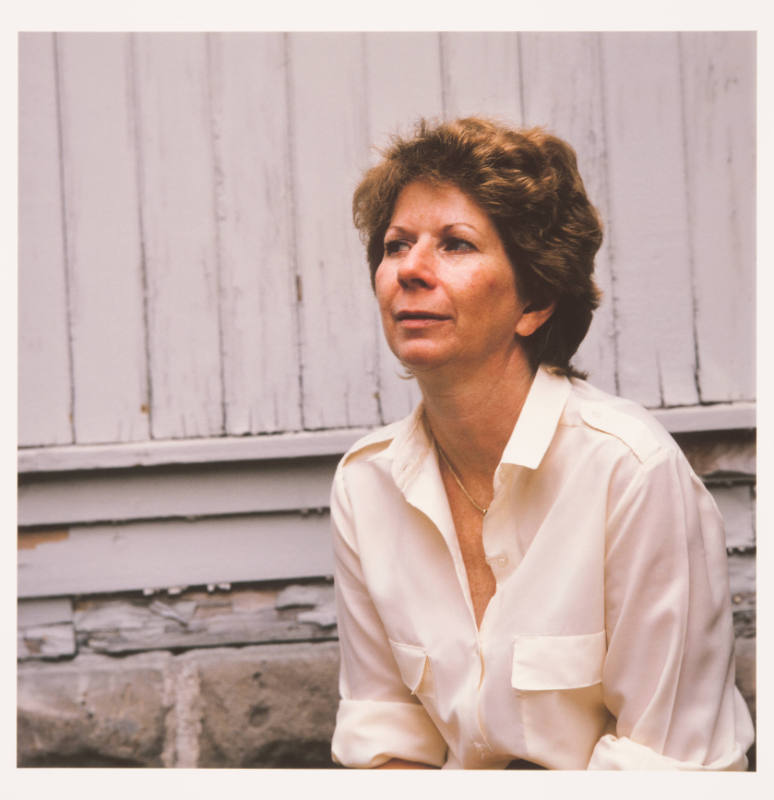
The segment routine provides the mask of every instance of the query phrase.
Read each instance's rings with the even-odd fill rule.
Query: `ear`
[[[522,337],[527,337],[531,335],[541,327],[552,315],[555,309],[555,302],[552,302],[542,308],[536,308],[534,304],[528,304],[523,311],[522,315],[518,321],[516,327],[516,333]]]

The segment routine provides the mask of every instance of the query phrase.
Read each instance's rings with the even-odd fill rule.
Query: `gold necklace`
[[[466,489],[457,473],[444,452],[436,440],[435,443],[438,452],[449,469],[454,479],[461,490],[474,507],[484,516],[488,513],[488,507],[483,507],[477,503]]]

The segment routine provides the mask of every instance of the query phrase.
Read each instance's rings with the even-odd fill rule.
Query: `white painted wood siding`
[[[362,34],[311,34],[288,35],[288,59],[292,89],[291,118],[292,169],[295,204],[295,233],[302,344],[303,423],[309,430],[370,424],[378,419],[377,381],[377,329],[372,304],[368,275],[358,237],[350,221],[351,194],[361,169],[366,165],[369,144],[365,117],[365,48]]]
[[[220,280],[224,407],[226,433],[233,435],[301,429],[300,377],[297,314],[288,118],[286,43],[282,34],[229,34],[209,38]]]
[[[135,80],[138,115],[138,153],[141,189],[141,212],[145,273],[151,392],[150,417],[153,438],[185,438],[225,432],[220,281],[215,195],[216,178],[206,34],[144,34],[135,37]]]
[[[47,33],[20,36],[19,115],[19,275],[18,282],[19,304],[18,316],[19,332],[19,442],[30,445],[65,444],[73,441],[72,422],[72,397],[67,280],[63,218],[56,59],[54,37]]]
[[[585,182],[606,223],[606,240],[597,263],[604,299],[578,361],[597,383],[656,408],[754,400],[754,33],[500,33],[23,34],[20,38],[19,444],[23,447],[111,444],[373,426],[403,416],[418,397],[382,341],[362,247],[351,224],[351,194],[359,175],[393,130],[409,130],[415,118],[485,112],[521,125],[543,124],[575,145]]]
[[[71,357],[73,366],[75,439],[79,442],[132,441],[149,439],[148,396],[139,205],[131,77],[132,69],[131,38],[126,34],[104,35],[70,34],[56,37],[62,155],[63,195],[66,231],[66,257],[69,291]]]
[[[544,33],[540,34],[519,34],[521,62],[530,79],[523,84],[524,115],[527,120],[551,120],[550,126],[571,142],[577,153],[579,167],[588,193],[598,210],[606,229],[609,216],[609,190],[606,166],[607,150],[601,55],[601,37],[597,34]],[[615,393],[617,389],[617,340],[610,237],[606,235],[595,262],[596,279],[602,294],[602,301],[593,319],[592,325],[578,353],[577,363],[580,368],[589,371],[595,384],[604,390]],[[584,97],[584,103],[567,103],[567,97]]]
[[[621,324],[617,332],[619,389],[623,395],[637,398],[647,406],[695,404],[698,400],[692,306],[687,204],[684,185],[685,153],[681,131],[682,114],[679,75],[679,38],[674,32],[658,35],[636,33],[603,38],[603,87],[607,108],[606,140],[608,149],[610,200],[608,246],[613,252],[615,283],[613,302]]]
[[[709,402],[747,398],[755,396],[754,355],[755,319],[755,217],[756,149],[755,80],[740,77],[755,74],[755,50],[736,46],[734,39],[721,34],[684,33],[680,35],[682,92],[684,119],[690,244],[692,253],[692,282],[694,294],[698,381],[702,401]]]

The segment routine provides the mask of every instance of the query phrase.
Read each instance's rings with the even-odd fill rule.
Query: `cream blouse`
[[[374,767],[394,757],[452,768],[503,768],[513,759],[525,759],[552,769],[743,769],[754,732],[746,706],[734,684],[733,633],[722,520],[714,502],[670,436],[641,407],[603,393],[584,382],[555,376],[540,368],[494,477],[494,496],[483,525],[483,545],[497,588],[477,628],[464,565],[433,447],[424,430],[421,406],[409,417],[361,439],[342,459],[334,480],[331,505],[336,566],[335,580],[341,650],[340,703],[332,746],[334,760],[349,767]]]

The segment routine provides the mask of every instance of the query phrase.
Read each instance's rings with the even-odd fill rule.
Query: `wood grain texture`
[[[680,33],[682,73],[682,99],[685,123],[688,205],[693,262],[699,380],[702,400],[713,402],[754,398],[755,394],[755,224],[756,138],[755,34],[750,32]]]
[[[73,441],[72,419],[80,445],[241,436],[288,431],[369,427],[404,416],[419,398],[416,386],[397,377],[400,368],[383,341],[362,247],[349,219],[352,190],[390,132],[409,130],[416,117],[484,113],[530,124],[544,122],[575,145],[590,195],[602,212],[607,232],[597,271],[606,296],[578,359],[594,382],[652,406],[683,406],[692,411],[700,402],[745,404],[754,397],[753,328],[754,35],[741,33],[501,33],[240,34],[61,34],[57,67],[54,38],[46,33],[20,36],[19,377],[19,442],[24,447],[60,447]]]
[[[388,146],[390,135],[397,134],[408,136],[413,132],[415,124],[421,117],[432,119],[442,117],[442,93],[440,69],[439,36],[434,33],[375,33],[366,35],[367,74],[368,131],[372,146],[370,163],[375,163],[378,157],[377,148]],[[371,299],[378,330],[378,389],[382,422],[392,422],[408,414],[419,401],[420,393],[415,380],[404,378],[405,371],[390,350],[382,334],[376,301]],[[368,270],[363,247],[362,268]]]
[[[292,585],[284,589],[242,587],[228,592],[187,591],[173,597],[155,596],[145,598],[117,599],[91,598],[79,601],[75,613],[75,628],[79,643],[79,652],[96,652],[116,654],[160,649],[205,647],[282,642],[323,640],[336,636],[333,584],[317,583],[310,585]],[[297,594],[300,601],[287,607],[283,598]]]
[[[193,34],[139,34],[135,36],[135,59],[141,152],[142,227],[147,277],[147,306],[151,385],[151,429],[153,438],[195,437],[223,433],[223,422],[218,261],[215,216],[215,181],[205,35]]]
[[[298,430],[301,426],[297,329],[297,304],[293,254],[292,205],[290,193],[289,151],[284,42],[281,34],[223,34],[209,36],[216,163],[217,208],[223,340],[223,370],[226,434],[238,434]]]
[[[74,628],[71,622],[17,628],[17,660],[24,661],[34,659],[47,659],[70,658],[76,655],[76,642]]]
[[[300,307],[302,350],[304,428],[313,429],[371,424],[379,422],[377,387],[377,328],[368,273],[362,266],[362,248],[351,222],[351,193],[368,160],[368,137],[363,121],[366,114],[363,40],[360,34],[288,34],[288,50],[292,91],[291,130],[298,270],[302,295]]]
[[[60,597],[56,598],[18,600],[17,605],[17,656],[19,660],[68,657],[74,656],[76,652],[76,643],[73,622],[73,604],[71,598]]]
[[[59,598],[18,600],[17,605],[17,659],[21,660],[49,658],[73,657],[76,652],[76,641],[74,625],[73,604],[71,598]]]
[[[522,79],[519,62],[519,44],[517,34],[512,32],[449,32],[441,34],[441,62],[444,117],[450,119],[474,114],[497,117],[508,123],[519,125],[523,119],[523,109],[521,104],[520,89]]]
[[[620,393],[649,406],[694,404],[699,400],[694,376],[696,370],[688,218],[686,200],[678,38],[674,33],[610,33],[602,36],[603,82],[609,163],[610,200],[608,229],[615,274],[614,300],[619,321],[618,372]]]
[[[22,598],[85,594],[269,580],[292,579],[333,575],[333,560],[330,545],[330,522],[327,514],[270,514],[213,518],[191,521],[176,520],[72,527],[66,539],[43,543],[19,550],[18,596]]]
[[[65,257],[56,80],[55,45],[53,35],[41,33],[22,33],[19,37],[19,113],[18,302],[18,441],[21,446],[66,444],[73,441],[71,422],[71,381]]]
[[[77,442],[90,443],[145,440],[149,439],[147,369],[143,307],[142,251],[140,242],[136,154],[131,85],[131,40],[127,34],[71,34],[57,34],[62,135],[62,150],[74,385],[74,425]]]
[[[603,223],[609,217],[607,163],[607,144],[605,138],[604,101],[600,79],[601,71],[600,36],[592,33],[519,33],[522,70],[522,92],[524,104],[524,125],[540,125],[570,143],[576,151],[579,169],[589,197],[599,212]],[[581,369],[589,372],[589,380],[603,390],[614,393],[617,382],[615,308],[610,248],[606,236],[595,263],[595,280],[602,293],[602,301],[594,316],[591,327],[574,362]]]

